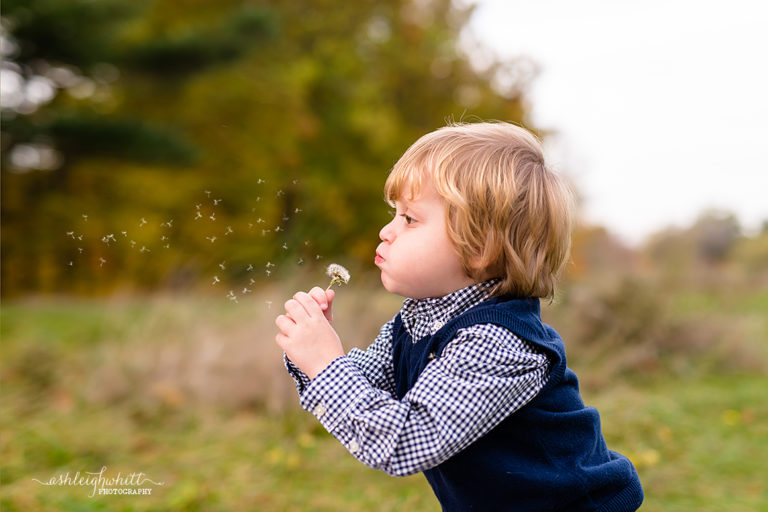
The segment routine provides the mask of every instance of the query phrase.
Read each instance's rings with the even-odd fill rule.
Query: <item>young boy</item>
[[[285,352],[286,367],[295,379],[301,404],[362,463],[397,477],[423,471],[445,511],[635,511],[644,497],[636,470],[627,458],[606,448],[597,411],[582,404],[575,375],[566,365],[564,346],[559,334],[541,321],[539,299],[553,297],[555,281],[570,253],[571,196],[562,181],[546,168],[538,140],[524,129],[504,122],[449,125],[419,139],[395,165],[385,184],[385,196],[396,210],[393,220],[382,228],[375,258],[385,289],[406,298],[399,313],[382,327],[376,340],[364,351],[355,348],[346,355],[331,323],[334,292],[313,288],[309,293],[299,292],[285,304],[285,313],[275,320],[280,331],[275,340]]]

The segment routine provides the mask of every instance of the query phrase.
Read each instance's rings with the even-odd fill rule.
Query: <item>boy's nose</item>
[[[381,240],[387,242],[391,242],[394,235],[394,232],[392,226],[393,221],[392,221],[383,226],[379,232],[379,236]]]

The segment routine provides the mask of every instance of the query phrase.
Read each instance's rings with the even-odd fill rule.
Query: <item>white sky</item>
[[[560,132],[546,149],[553,166],[572,177],[584,199],[583,214],[588,222],[603,225],[626,241],[635,244],[649,234],[670,225],[687,226],[706,208],[719,208],[735,213],[747,230],[757,228],[768,215],[768,3],[760,0],[643,0],[480,0],[470,26],[476,37],[502,57],[528,56],[539,64],[540,71],[528,94],[533,106],[532,116],[535,126]]]

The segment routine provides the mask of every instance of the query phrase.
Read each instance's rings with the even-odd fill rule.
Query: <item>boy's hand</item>
[[[275,323],[280,330],[275,339],[277,343],[285,352],[290,360],[304,372],[312,380],[335,359],[345,354],[338,335],[329,323],[332,317],[331,304],[334,296],[333,292],[327,293],[318,287],[309,293],[299,292],[290,300],[285,303],[286,314],[277,317]],[[320,305],[325,298],[325,309]]]
[[[335,296],[335,291],[331,289],[325,290],[319,287],[314,287],[308,292],[311,297],[314,298],[320,307],[329,323],[333,323],[332,303]]]

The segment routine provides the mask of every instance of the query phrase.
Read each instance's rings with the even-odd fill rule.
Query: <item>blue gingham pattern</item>
[[[312,413],[358,460],[371,467],[396,476],[408,475],[434,467],[459,452],[484,435],[509,415],[529,402],[545,386],[549,373],[549,362],[546,356],[505,328],[491,324],[479,324],[457,331],[455,338],[444,348],[442,355],[427,365],[415,384],[400,401],[395,398],[392,359],[392,320],[383,326],[373,344],[365,350],[352,349],[347,356],[339,357],[311,381],[286,358],[286,366],[295,380],[302,407]],[[496,280],[491,280],[459,290],[442,298],[405,299],[400,313],[405,327],[415,341],[434,333],[451,319],[488,298]]]

